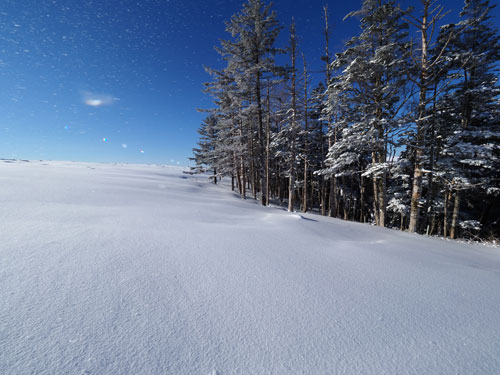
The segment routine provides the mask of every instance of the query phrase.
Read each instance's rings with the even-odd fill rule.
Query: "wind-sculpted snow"
[[[242,201],[223,186],[213,186],[205,177],[188,175],[173,167],[50,162],[0,161],[0,374],[220,374],[500,374],[500,255],[498,249],[440,240],[307,214],[289,213],[275,207],[261,207],[252,200]]]

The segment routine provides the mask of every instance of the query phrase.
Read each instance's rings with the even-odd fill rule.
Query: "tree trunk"
[[[263,117],[262,110],[261,87],[261,72],[257,70],[256,79],[256,88],[255,92],[257,104],[258,118],[258,128],[259,146],[258,155],[259,165],[256,171],[259,177],[258,179],[260,183],[261,197],[261,204],[265,206],[268,204],[266,199],[268,194],[267,191],[267,184],[265,174],[265,169],[266,159],[264,143]],[[258,58],[255,64],[259,63]]]
[[[270,123],[271,119],[270,104],[269,79],[268,81],[267,88],[267,96],[266,100],[267,102],[267,110],[266,133],[266,149],[265,172],[265,194],[263,191],[263,195],[265,195],[265,202],[262,203],[269,206],[270,192],[270,134]]]
[[[364,177],[362,176],[361,175],[359,180],[360,182],[360,222],[364,223],[366,222],[365,211],[365,194]]]
[[[379,199],[379,187],[378,180],[375,176],[372,180],[373,192],[373,201],[374,209],[375,223],[378,227],[380,224],[380,220]]]
[[[335,217],[337,216],[336,207],[336,178],[332,176],[330,179],[329,200],[329,209],[328,213],[330,217]]]
[[[433,103],[433,110],[432,108],[433,117],[430,131],[431,135],[430,139],[431,143],[430,148],[430,156],[428,180],[427,197],[424,207],[424,218],[423,229],[424,227],[428,236],[430,231],[429,224],[429,219],[432,214],[432,206],[434,198],[433,174],[435,154],[435,129],[436,115],[437,93],[437,83],[434,84]]]
[[[443,228],[443,234],[444,238],[446,238],[448,234],[447,232],[448,228],[448,206],[450,198],[451,193],[446,187],[445,189],[444,208]]]
[[[387,172],[384,170],[383,174],[379,181],[381,186],[379,188],[379,211],[380,209],[379,215],[380,219],[379,226],[385,227],[386,225],[386,220],[387,198]]]
[[[331,71],[329,49],[329,28],[328,11],[328,7],[324,5],[324,18],[325,24],[324,28],[325,46],[325,53],[324,57],[325,63],[325,74],[326,85],[327,89],[331,80]],[[336,183],[336,178],[332,175],[329,182],[330,186],[329,188],[328,211],[328,215],[332,217],[337,216],[336,207],[336,192],[337,188]],[[328,121],[327,125],[328,129],[328,148],[330,149],[333,144],[333,135],[332,137],[333,130],[332,117],[328,115]]]
[[[243,156],[240,157],[241,161],[241,187],[242,185],[241,193],[241,197],[244,199],[246,199],[246,182],[245,169],[244,165]]]
[[[420,164],[416,164],[415,166],[413,182],[412,189],[412,193],[410,209],[410,217],[409,232],[417,232],[417,227],[419,216],[419,203],[421,195],[421,188],[423,176],[421,169]],[[418,159],[422,158],[419,154]]]
[[[289,175],[288,198],[288,211],[293,211],[294,205],[295,182],[296,146],[296,139],[295,141],[297,122],[297,104],[296,81],[296,47],[297,45],[295,31],[295,23],[293,22],[290,29],[291,31],[290,50],[291,54],[291,105],[292,112],[291,125],[290,153],[289,166]]]
[[[419,87],[420,91],[418,109],[418,118],[416,122],[417,130],[415,149],[415,160],[413,181],[411,201],[409,231],[412,232],[417,232],[418,228],[420,211],[419,205],[422,191],[423,169],[422,161],[423,155],[426,110],[427,100],[428,74],[428,47],[429,43],[427,34],[429,26],[429,7],[432,0],[423,0],[424,10],[422,20],[419,28],[422,38],[421,45],[420,78]],[[435,20],[434,18],[431,25]]]
[[[308,209],[307,204],[308,194],[307,194],[308,174],[308,164],[307,159],[304,159],[304,176],[303,189],[302,194],[303,192],[302,199],[302,212],[306,213]]]
[[[241,197],[242,195],[243,188],[242,184],[240,168],[238,166],[237,171],[237,180],[238,188],[240,195]]]
[[[304,128],[305,132],[304,143],[304,172],[303,183],[302,208],[302,212],[307,212],[308,208],[308,153],[309,149],[308,140],[308,109],[307,76],[307,66],[304,54],[302,53],[303,64],[304,86],[304,93],[303,91],[304,99]]]
[[[320,196],[321,214],[322,216],[326,216],[326,181],[324,177],[322,175],[321,179]]]
[[[452,239],[456,239],[457,225],[459,213],[460,197],[460,193],[458,189],[455,193],[454,205],[452,217],[452,221],[450,231],[450,238]]]
[[[295,179],[293,175],[292,174],[289,178],[288,193],[288,211],[291,212],[293,211],[294,203],[294,191]]]

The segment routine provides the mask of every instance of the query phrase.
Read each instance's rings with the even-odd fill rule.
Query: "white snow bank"
[[[214,186],[204,177],[183,175],[180,168],[169,167],[51,162],[0,162],[0,374],[411,374],[500,374],[500,257],[498,249],[455,243],[312,215],[287,212],[240,200],[224,187]]]

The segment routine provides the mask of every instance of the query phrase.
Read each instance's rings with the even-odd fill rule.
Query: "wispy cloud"
[[[84,103],[84,104],[95,107],[112,105],[115,101],[119,100],[119,99],[108,94],[98,94],[87,91],[83,91],[82,94],[82,99]]]

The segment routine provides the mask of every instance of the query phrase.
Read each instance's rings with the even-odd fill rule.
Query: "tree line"
[[[498,62],[500,58],[500,40],[498,31],[491,21],[493,5],[487,0],[465,0],[458,23],[440,25],[447,11],[432,0],[421,0],[418,9],[404,9],[394,0],[365,0],[360,9],[346,15],[359,19],[361,32],[347,41],[342,51],[332,54],[329,48],[331,33],[329,28],[328,7],[324,7],[323,45],[324,76],[314,84],[305,56],[300,50],[293,19],[288,31],[289,41],[285,47],[275,46],[282,28],[271,5],[259,0],[249,0],[225,25],[230,37],[215,48],[225,63],[222,69],[206,68],[212,79],[205,84],[205,91],[213,97],[214,108],[205,110],[207,114],[198,131],[200,137],[197,147],[193,149],[195,166],[192,172],[210,172],[214,183],[223,176],[231,177],[232,188],[244,198],[251,196],[266,205],[273,201],[289,205],[287,210],[316,211],[323,215],[452,238],[497,239],[500,235],[500,89],[498,83]],[[284,56],[289,61],[285,64],[277,63]]]

